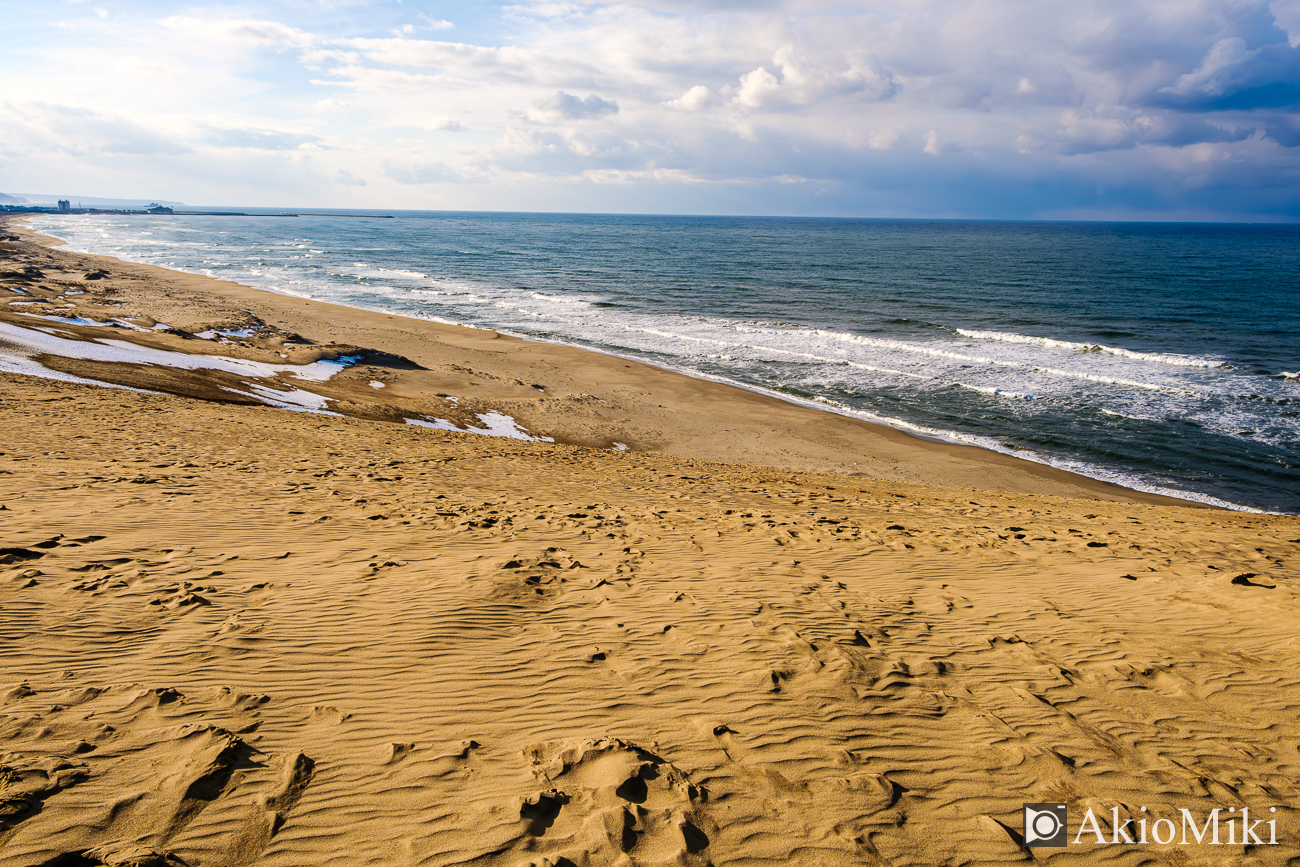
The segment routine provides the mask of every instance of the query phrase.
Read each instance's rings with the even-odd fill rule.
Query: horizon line
[[[401,213],[621,217],[659,217],[725,219],[781,219],[804,220],[1015,223],[1061,223],[1204,225],[1300,225],[1300,218],[1283,215],[1260,215],[1247,220],[1242,218],[1131,216],[1126,217],[1084,216],[1061,217],[926,216],[736,213],[702,213],[536,210],[489,209],[403,208],[398,209],[366,206],[304,206],[220,205],[191,204],[174,200],[140,197],[85,196],[100,201],[87,207],[115,207],[107,202],[136,203],[155,203],[194,208],[241,210],[316,212],[335,211]],[[42,198],[3,204],[16,206],[53,204],[60,199],[77,200],[76,196],[66,195],[48,201]],[[10,193],[5,195],[17,197],[25,194]]]

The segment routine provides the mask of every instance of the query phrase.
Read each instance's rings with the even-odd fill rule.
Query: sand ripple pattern
[[[504,441],[4,376],[0,532],[0,864],[401,865],[996,865],[1033,860],[1018,843],[1021,802],[1065,800],[1075,812],[1277,807],[1279,847],[1081,847],[1038,855],[1100,863],[1288,863],[1300,839],[1300,645],[1295,637],[1300,524],[1289,518],[931,488]],[[7,407],[18,400],[48,407],[38,428]]]

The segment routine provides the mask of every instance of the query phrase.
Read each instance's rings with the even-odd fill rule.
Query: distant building
[[[146,209],[146,213],[160,215],[169,215],[174,214],[174,210],[169,207],[159,205],[155,203],[151,203],[151,205]]]
[[[70,200],[65,200],[61,199],[57,202],[59,213],[70,213],[71,209],[71,205]]]

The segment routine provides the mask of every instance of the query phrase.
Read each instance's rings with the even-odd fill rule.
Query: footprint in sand
[[[621,739],[605,738],[562,744],[538,744],[525,751],[535,777],[544,786],[517,799],[521,831],[510,847],[521,852],[537,852],[528,863],[562,864],[571,857],[590,863],[639,865],[668,863],[698,867],[708,864],[709,829],[715,828],[702,811],[709,798],[707,790],[693,783],[682,770],[655,753]]]

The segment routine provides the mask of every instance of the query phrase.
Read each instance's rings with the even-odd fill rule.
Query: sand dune
[[[1099,499],[1019,493],[1022,480],[1062,481],[978,464],[1008,490],[986,491],[653,454],[642,440],[630,451],[455,433],[364,417],[286,412],[247,398],[212,400],[212,375],[251,381],[239,373],[169,374],[138,368],[176,393],[158,395],[0,372],[0,865],[14,865],[659,865],[909,865],[1018,863],[1291,864],[1300,852],[1299,520],[1137,501],[1103,489]],[[1074,831],[1086,809],[1121,819],[1221,813],[1275,821],[1277,845],[1099,845],[1090,837],[1065,849],[1023,849],[1019,811],[1023,802],[1067,802]],[[389,389],[372,388],[384,365],[359,363],[323,382],[269,378],[334,395],[380,393],[399,416],[433,400],[397,361]],[[268,355],[271,349],[160,337],[233,358]],[[568,436],[520,401],[514,417],[530,431]],[[941,450],[923,473],[976,466]],[[68,339],[92,339],[108,326],[67,326]],[[303,364],[336,351],[342,344],[300,349]],[[512,408],[503,398],[463,397],[480,408]],[[82,375],[106,370],[44,359]],[[819,461],[845,446],[820,443]]]
[[[1278,808],[1278,839],[1297,840],[1298,665],[1295,519],[1150,506],[956,491],[519,442],[4,376],[3,653],[10,679],[0,717],[6,779],[1,864],[129,863],[113,853],[140,846],[196,864],[863,864],[1005,863],[1029,858],[1018,845],[1020,802],[1062,800],[1081,809]],[[1287,863],[1295,844],[1252,850],[1259,863]],[[1148,847],[1156,862],[1181,863],[1187,849]],[[1120,847],[1092,847],[1090,859],[1131,859]]]

